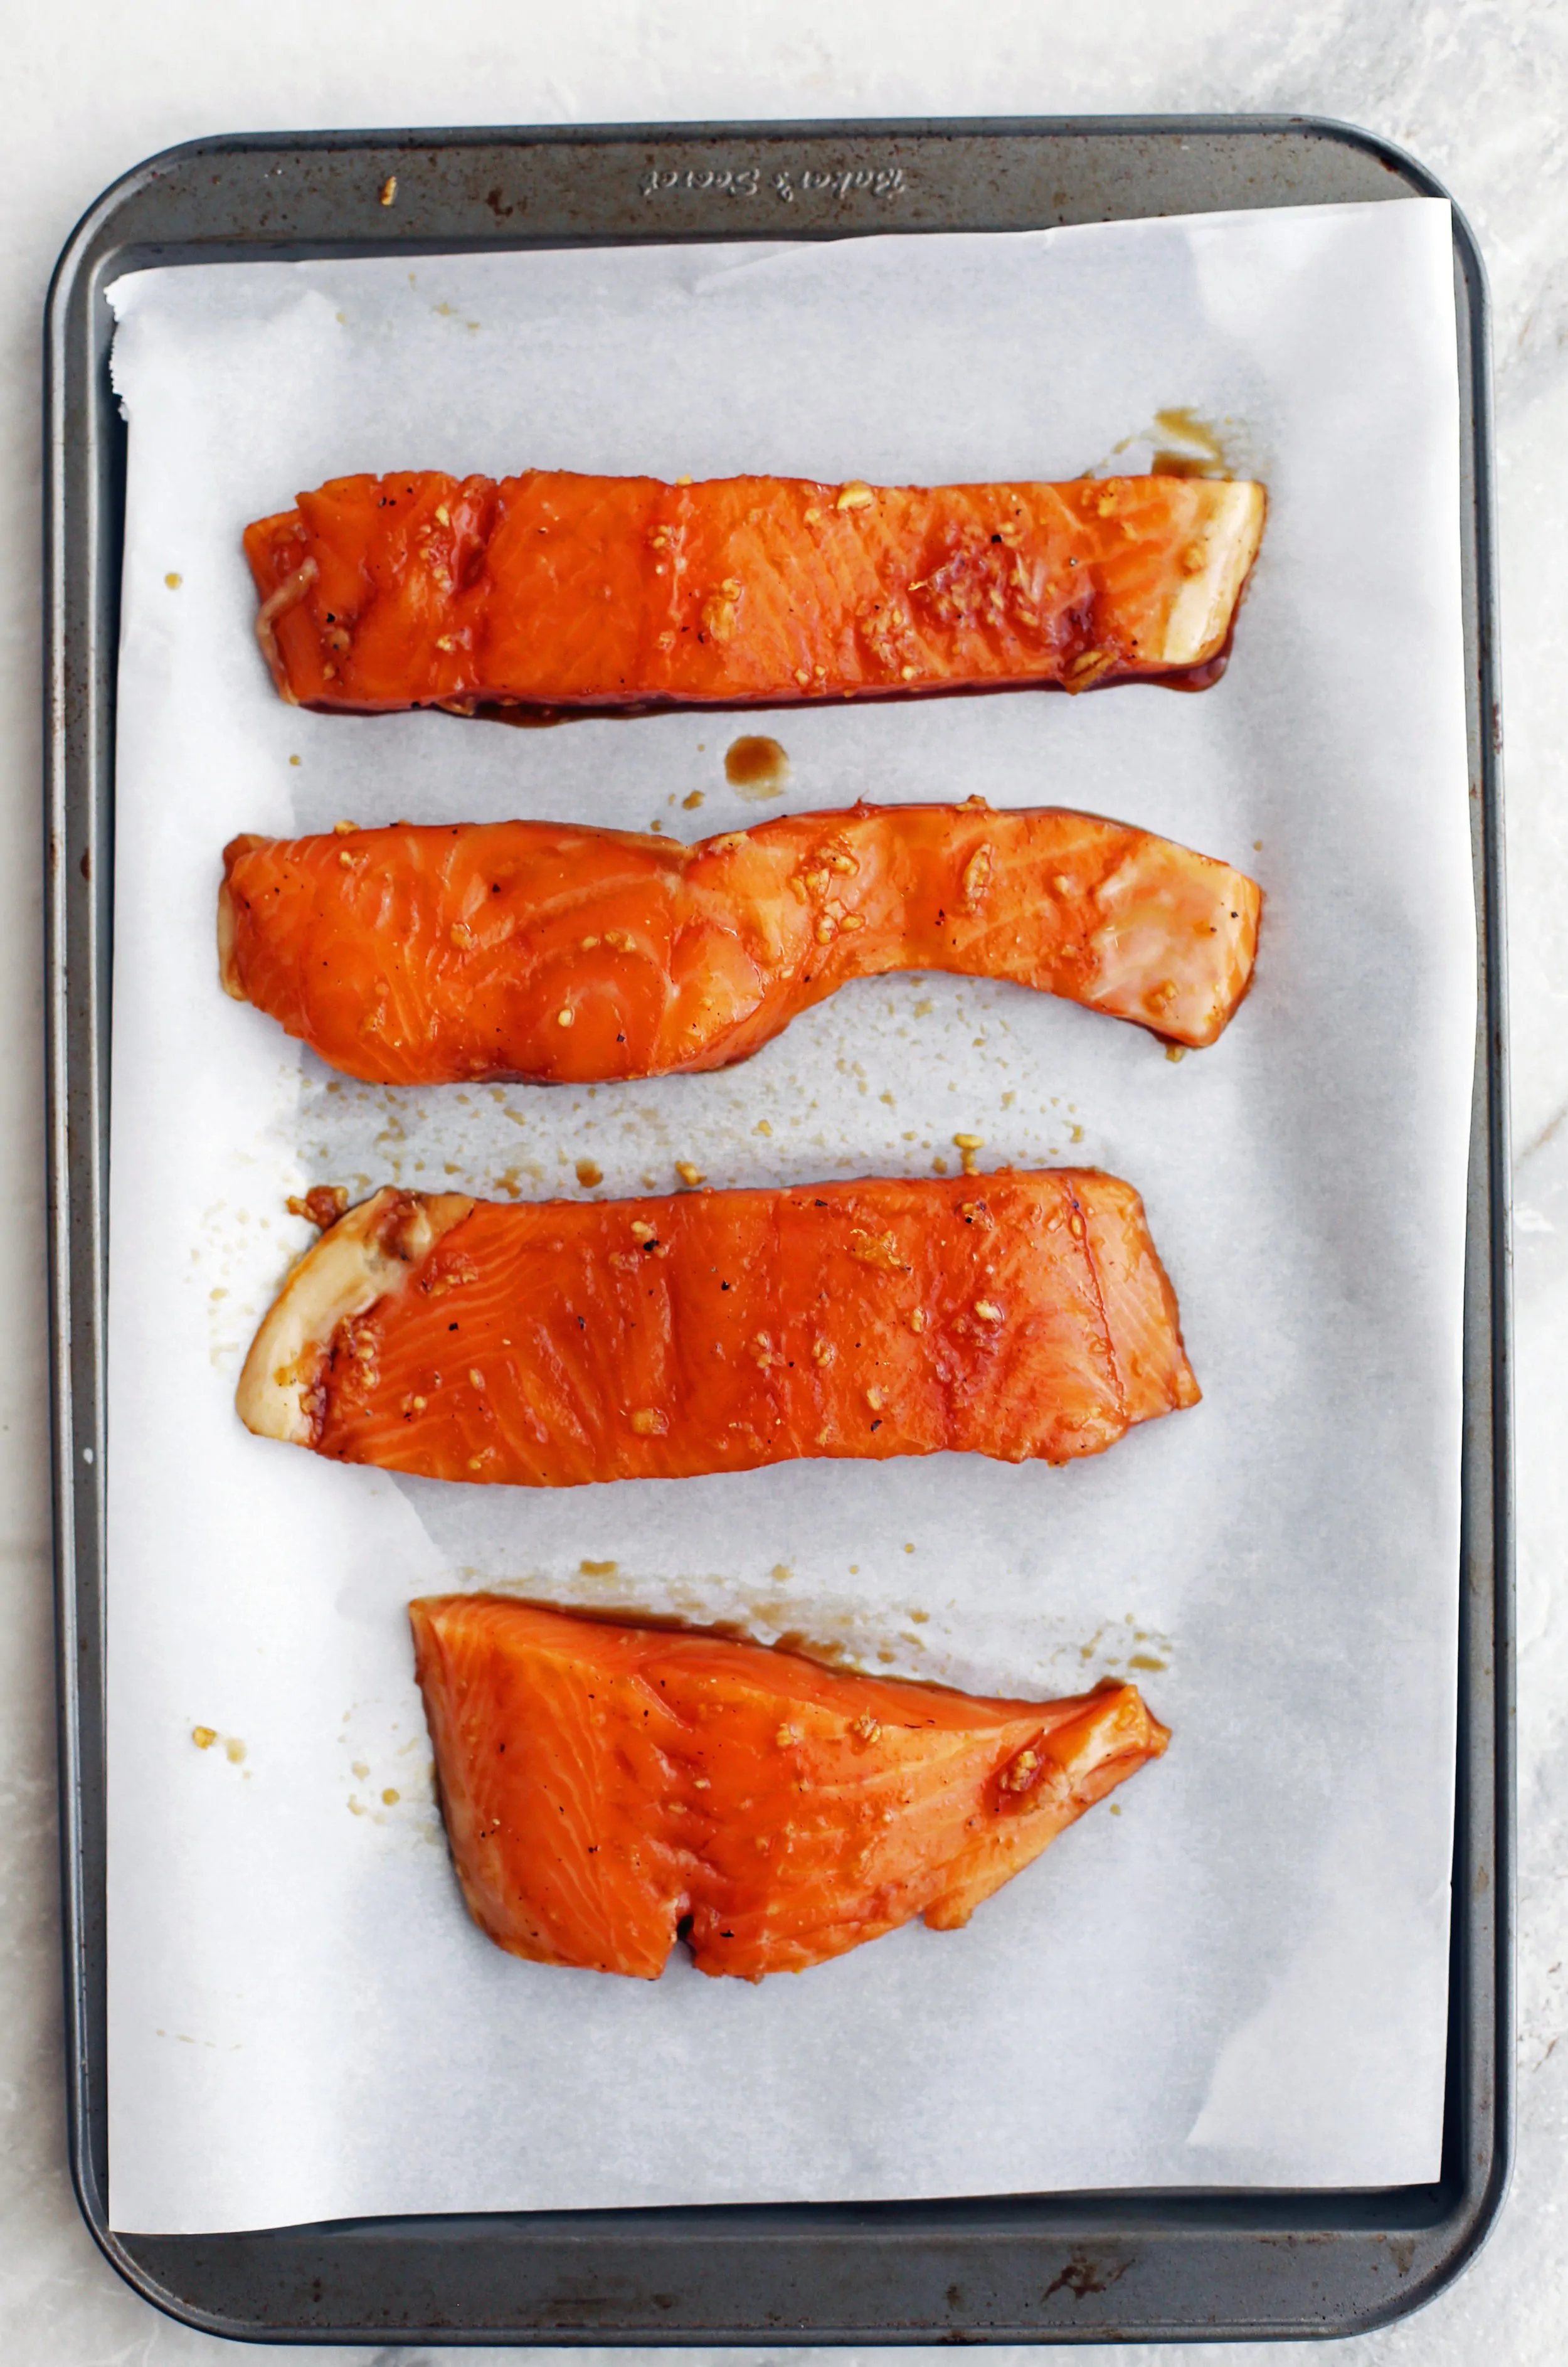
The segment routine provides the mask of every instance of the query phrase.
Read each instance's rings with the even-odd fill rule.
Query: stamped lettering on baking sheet
[[[751,165],[743,167],[645,168],[639,182],[640,194],[647,199],[686,191],[739,198],[772,197],[776,202],[794,203],[798,196],[835,195],[840,203],[862,192],[877,198],[895,198],[909,187],[910,176],[904,166],[773,169]]]

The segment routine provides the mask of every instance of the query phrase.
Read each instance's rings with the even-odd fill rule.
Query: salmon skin
[[[444,1816],[459,1881],[475,1922],[504,1950],[530,1961],[658,1979],[681,1933],[701,1972],[750,1978],[808,1968],[921,1916],[935,1930],[953,1930],[1090,1806],[1166,1748],[1169,1738],[1130,1683],[1053,1702],[977,1698],[940,1687],[835,1671],[780,1649],[705,1635],[602,1623],[498,1597],[454,1595],[412,1604],[417,1670],[435,1752]]]
[[[739,705],[1050,683],[1076,691],[1111,679],[1191,675],[1221,658],[1262,530],[1266,500],[1261,486],[1168,476],[920,489],[750,476],[691,484],[537,470],[500,481],[416,470],[338,478],[245,530],[244,544],[261,603],[256,629],[280,694],[292,703],[366,713],[417,707]]]
[[[391,827],[291,840],[241,836],[226,848],[219,914],[220,972],[228,993],[265,1010],[340,1071],[369,1082],[401,1085],[495,1080],[578,1083],[710,1070],[743,1059],[850,979],[917,968],[1006,979],[1136,1022],[1185,1047],[1212,1044],[1248,988],[1255,957],[1262,891],[1232,867],[1134,828],[1062,810],[994,811],[976,799],[969,805],[874,808],[782,818],[688,847],[657,837],[544,822]]]
[[[804,1457],[883,1458],[952,1450],[1057,1463],[1106,1449],[1134,1424],[1198,1400],[1173,1297],[1131,1186],[1092,1171],[1062,1171],[716,1192],[635,1201],[502,1204],[385,1188],[333,1224],[296,1267],[253,1342],[239,1386],[237,1408],[250,1430],[340,1459],[446,1479],[546,1486],[744,1470]]]

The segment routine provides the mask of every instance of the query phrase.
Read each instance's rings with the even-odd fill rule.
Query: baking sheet
[[[118,284],[116,380],[131,417],[118,774],[109,1388],[110,2149],[116,2226],[188,2231],[389,2211],[933,2194],[1132,2183],[1381,2184],[1434,2176],[1440,2135],[1453,1750],[1461,1232],[1474,994],[1459,592],[1455,356],[1448,208],[1421,201],[997,236],[147,272]],[[677,1157],[722,1184],[930,1169],[972,1129],[989,1161],[1103,1163],[1137,1182],[1177,1287],[1205,1404],[1062,1473],[949,1458],[534,1495],[394,1481],[248,1440],[231,1411],[239,1357],[304,1227],[281,1204],[316,1179],[573,1194],[586,1157],[612,1193],[673,1186]],[[1140,465],[1179,436],[1181,408],[1270,487],[1271,522],[1229,675],[1203,697],[1144,689],[508,730],[435,716],[352,721],[283,708],[255,657],[237,526],[333,472],[408,464],[953,479]],[[517,811],[694,832],[852,798],[964,796],[1078,803],[1161,829],[1252,868],[1269,893],[1258,989],[1221,1047],[1177,1064],[1139,1033],[1013,990],[941,979],[863,983],[728,1076],[570,1093],[380,1093],[344,1084],[217,991],[210,937],[220,846],[233,831]],[[680,1961],[652,1988],[515,1965],[466,1923],[442,1847],[401,1612],[411,1592],[467,1582],[719,1618],[986,1690],[1051,1693],[1131,1670],[1178,1734],[1170,1753],[954,1935],[911,1929],[799,1979],[712,1984]],[[794,766],[783,798],[756,808],[726,787],[722,751],[750,728],[773,729]]]

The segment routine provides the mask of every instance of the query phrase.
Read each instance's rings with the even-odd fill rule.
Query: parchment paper
[[[1459,585],[1455,347],[1448,208],[1405,201],[1006,235],[147,271],[118,283],[115,375],[130,419],[117,799],[109,1444],[110,2153],[117,2227],[197,2231],[382,2212],[948,2194],[1136,2182],[1382,2184],[1438,2172],[1454,1738],[1461,1244],[1474,1000]],[[308,1229],[283,1204],[313,1180],[573,1195],[586,1158],[612,1194],[675,1186],[678,1157],[722,1184],[956,1167],[960,1131],[985,1136],[981,1163],[1100,1163],[1136,1183],[1177,1288],[1204,1402],[1065,1471],[950,1457],[539,1493],[400,1482],[247,1437],[231,1405],[243,1349]],[[1270,521],[1227,677],[1203,697],[1142,688],[508,730],[433,715],[356,721],[288,710],[255,652],[241,527],[334,473],[415,465],[946,481],[1137,468],[1182,437],[1172,408],[1206,424],[1234,469],[1268,481]],[[699,834],[785,810],[975,793],[1002,804],[1068,802],[1145,824],[1249,867],[1269,892],[1257,990],[1217,1049],[1174,1063],[1142,1032],[1013,988],[920,978],[854,985],[731,1073],[592,1091],[383,1093],[347,1086],[218,989],[212,928],[221,845],[233,832],[520,813]],[[1176,1732],[1170,1751],[953,1935],[911,1928],[801,1977],[715,1983],[678,1958],[657,1986],[517,1964],[468,1922],[440,1836],[402,1608],[413,1593],[475,1583],[804,1634],[874,1666],[998,1692],[1050,1694],[1130,1670]],[[782,802],[750,806],[725,785],[725,747],[759,728],[783,740],[794,768]]]

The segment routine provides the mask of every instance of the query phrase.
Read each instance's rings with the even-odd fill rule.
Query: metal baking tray
[[[110,279],[154,265],[609,243],[1019,229],[1140,216],[1447,194],[1419,164],[1360,130],[1308,118],[1068,119],[389,131],[213,138],[172,150],[125,176],[91,208],[63,250],[50,295],[47,340],[47,840],[50,1260],[62,1863],[71,2154],[80,2207],[108,2261],[160,2309],[218,2334],[277,2341],[618,2344],[1007,2342],[1341,2335],[1392,2320],[1430,2298],[1473,2256],[1501,2208],[1510,2160],[1513,2033],[1513,1667],[1506,986],[1486,288],[1478,247],[1456,212],[1464,617],[1479,991],[1465,1293],[1459,1747],[1445,2131],[1438,2181],[1384,2191],[1124,2190],[929,2202],[393,2217],[201,2237],[118,2236],[107,2225],[105,1889],[105,1373],[118,611],[127,438],[108,379]]]

